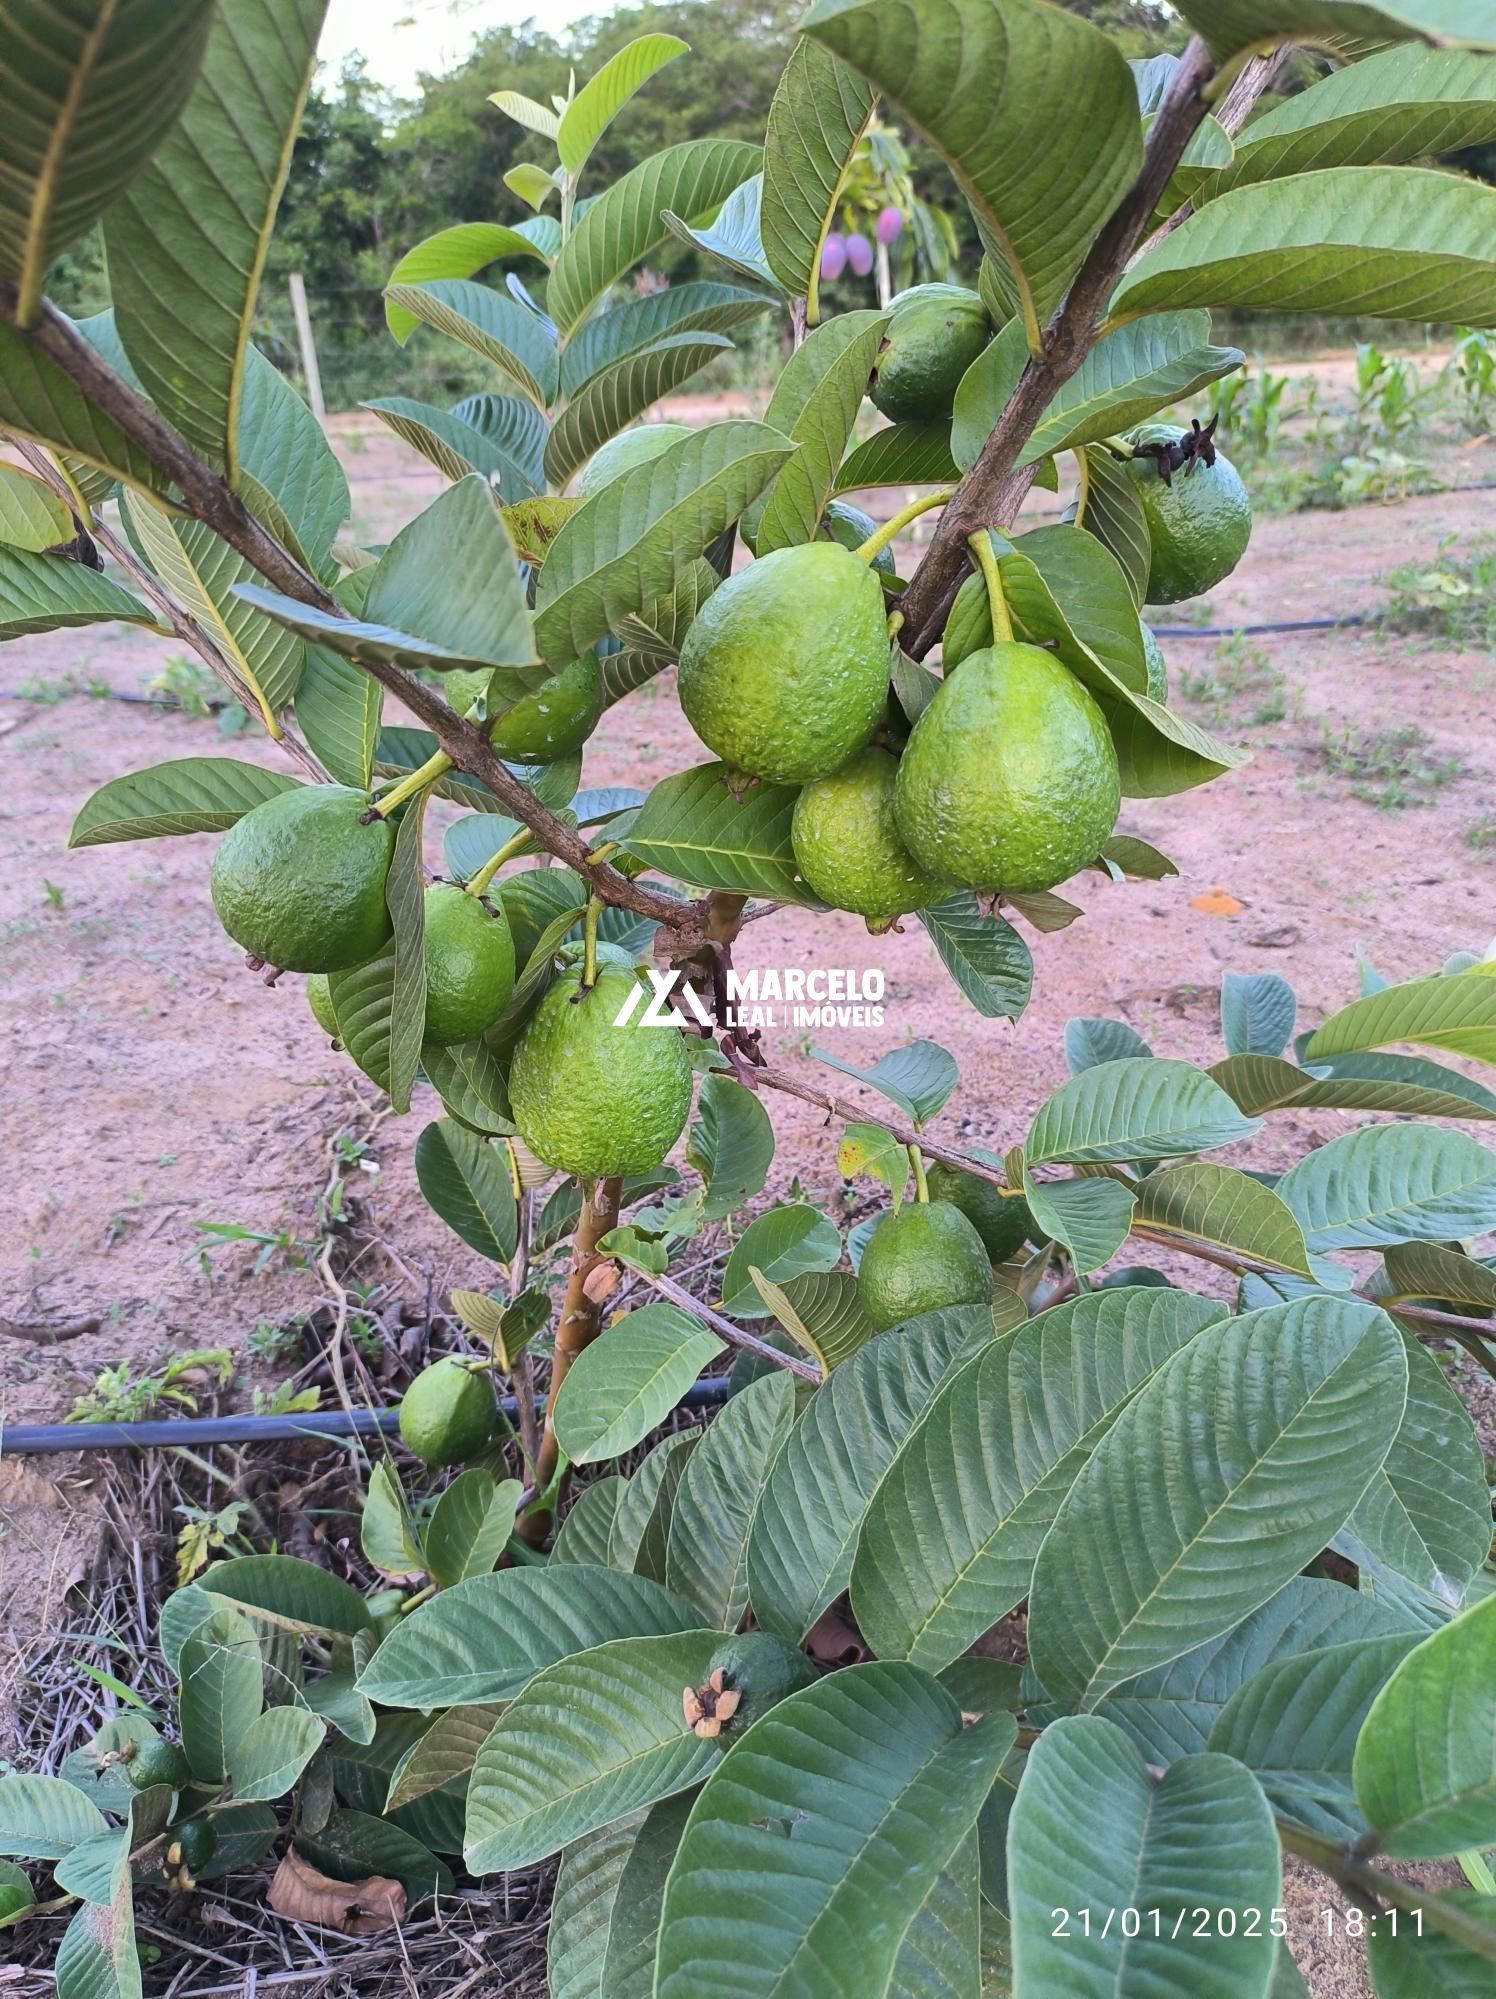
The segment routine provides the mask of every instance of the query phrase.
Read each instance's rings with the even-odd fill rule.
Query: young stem
[[[957,489],[953,487],[946,487],[910,502],[887,521],[881,524],[872,535],[853,551],[858,558],[869,564],[912,520],[936,507],[945,505],[953,496]]]
[[[475,897],[482,897],[500,867],[513,858],[532,842],[533,836],[528,829],[523,829],[514,835],[498,849],[496,853],[478,869],[465,885],[465,892]]]
[[[920,1146],[913,1143],[906,1148],[915,1181],[916,1203],[927,1204],[929,1200],[929,1193],[925,1167]]]
[[[598,1253],[597,1244],[617,1224],[622,1186],[621,1178],[604,1178],[585,1190],[573,1242],[568,1280],[555,1339],[547,1404],[535,1465],[534,1482],[540,1497],[522,1517],[517,1529],[530,1546],[541,1546],[549,1538],[555,1509],[547,1497],[554,1483],[561,1456],[554,1428],[554,1411],[558,1393],[574,1361],[603,1330],[603,1300],[589,1297],[586,1284],[593,1271],[608,1260]]]
[[[587,903],[583,919],[583,937],[584,953],[582,979],[583,989],[590,990],[597,982],[597,929],[601,906],[594,896]]]
[[[968,544],[982,574],[986,588],[993,631],[993,643],[1013,643],[1014,634],[998,563],[989,532],[984,529],[968,538]]]
[[[386,817],[410,798],[425,790],[449,771],[454,766],[451,757],[438,750],[421,766],[407,775],[377,801],[373,809],[378,816]]]
[[[1490,1923],[1471,1912],[1368,1864],[1349,1848],[1280,1818],[1277,1823],[1282,1848],[1305,1860],[1340,1884],[1363,1907],[1370,1902],[1417,1914],[1428,1928],[1444,1933],[1476,1955],[1491,1960],[1496,1954]]]

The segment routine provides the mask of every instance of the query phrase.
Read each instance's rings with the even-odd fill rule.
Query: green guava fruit
[[[1159,703],[1167,704],[1169,683],[1167,666],[1162,650],[1153,631],[1146,624],[1141,626],[1147,670],[1146,694]]]
[[[595,728],[603,710],[604,696],[600,663],[590,651],[570,663],[502,714],[490,731],[490,740],[497,754],[510,761],[531,764],[551,763],[581,747]]]
[[[966,657],[946,678],[913,729],[897,770],[897,828],[912,855],[928,872],[964,885],[994,892],[1031,893],[1050,889],[1095,859],[1117,820],[1121,793],[1116,753],[1101,711],[1087,690],[1048,652],[1026,644],[1003,641]]]
[[[399,1405],[399,1433],[406,1447],[432,1469],[466,1462],[487,1447],[497,1427],[497,1410],[489,1375],[474,1372],[456,1357],[448,1354],[425,1368],[411,1383]]]
[[[427,987],[424,1039],[441,1047],[474,1039],[499,1018],[512,993],[515,974],[515,954],[509,926],[501,905],[469,894],[452,884],[438,883],[426,888],[424,903],[424,951]]]
[[[197,1816],[168,1829],[166,1855],[169,1865],[185,1868],[190,1876],[206,1865],[217,1850],[217,1834],[211,1818]]]
[[[792,842],[799,870],[814,894],[831,906],[865,916],[871,928],[887,928],[896,916],[946,900],[952,886],[929,875],[915,862],[898,833],[895,811],[897,760],[882,748],[868,747],[837,772],[806,785],[799,793],[792,814]]]
[[[1031,1236],[1035,1225],[1026,1201],[1020,1196],[1004,1197],[994,1185],[975,1176],[937,1161],[927,1168],[927,1181],[931,1202],[942,1201],[958,1209],[976,1229],[991,1264],[996,1267],[1011,1258]]]
[[[191,1770],[185,1753],[180,1745],[149,1737],[135,1744],[134,1753],[122,1764],[130,1784],[137,1790],[145,1790],[158,1785],[164,1785],[179,1791],[191,1780]]]
[[[709,597],[690,626],[680,653],[677,684],[682,710],[704,744],[734,770],[784,785],[807,782],[838,769],[868,742],[883,713],[889,682],[889,646],[881,587],[868,566],[834,542],[819,542],[776,550],[730,577]]]
[[[306,978],[305,995],[311,1012],[319,1025],[327,1035],[335,1041],[339,1039],[339,1031],[335,1013],[330,996],[329,980],[326,974],[313,973]]]
[[[362,965],[381,948],[393,932],[384,894],[396,833],[384,819],[361,823],[372,802],[368,793],[332,784],[303,786],[278,794],[244,816],[226,833],[212,865],[211,892],[217,916],[230,937],[252,955],[283,970],[326,973]]]
[[[682,1036],[674,1026],[642,1025],[646,1004],[640,1000],[621,1026],[616,1019],[639,983],[633,971],[600,962],[594,986],[584,990],[579,969],[562,974],[552,984],[522,1032],[514,1051],[509,1081],[512,1116],[527,1147],[548,1166],[587,1180],[648,1171],[660,1164],[682,1131],[691,1106],[692,1069]]]
[[[872,370],[869,392],[872,402],[895,423],[950,418],[961,377],[987,345],[992,335],[992,323],[978,294],[958,286],[931,284],[913,287],[895,299],[889,323]]]
[[[786,1696],[814,1683],[819,1677],[805,1653],[782,1638],[760,1632],[732,1636],[711,1656],[704,1686],[714,1692],[738,1696],[723,1720],[723,1733],[733,1740]],[[713,1685],[716,1674],[721,1674],[720,1690]]]
[[[623,474],[653,459],[672,444],[691,434],[690,426],[668,422],[635,426],[621,432],[602,445],[583,468],[576,481],[576,491],[582,497],[589,497]]]
[[[1151,554],[1145,601],[1154,604],[1173,604],[1207,592],[1231,574],[1247,549],[1252,525],[1250,501],[1243,481],[1225,454],[1217,451],[1213,466],[1199,460],[1174,473],[1166,486],[1152,457],[1133,457],[1125,467],[1141,498],[1149,533]],[[1180,436],[1177,426],[1150,423],[1129,434],[1129,444],[1172,441]]]
[[[906,1202],[897,1213],[887,1213],[872,1232],[863,1251],[857,1278],[859,1297],[868,1316],[881,1331],[930,1311],[956,1305],[989,1303],[992,1295],[992,1269],[982,1239],[970,1220],[948,1201]]]

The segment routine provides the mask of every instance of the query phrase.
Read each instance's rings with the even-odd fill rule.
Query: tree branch
[[[1446,1934],[1467,1950],[1487,1960],[1496,1959],[1496,1936],[1490,1923],[1462,1907],[1368,1864],[1352,1850],[1279,1816],[1276,1822],[1282,1848],[1305,1860],[1341,1885],[1360,1906],[1375,1903],[1421,1916],[1428,1928]]]
[[[346,618],[347,612],[253,515],[215,470],[198,457],[166,421],[128,386],[63,314],[46,301],[34,326],[18,325],[16,286],[0,282],[0,315],[44,354],[174,483],[189,514],[205,523],[283,594],[327,614]],[[600,900],[649,918],[689,939],[701,934],[700,910],[655,890],[639,887],[612,867],[592,861],[585,841],[570,829],[505,767],[479,728],[457,716],[437,692],[395,666],[355,661],[428,726],[457,767],[477,779],[546,849],[581,875]],[[198,640],[185,630],[180,634],[201,651]],[[101,540],[114,554],[120,545]]]
[[[869,1111],[851,1101],[820,1090],[773,1066],[743,1066],[735,1072],[746,1085],[773,1088],[825,1110],[829,1116],[846,1122],[874,1122],[902,1145],[917,1146],[926,1157],[936,1159],[1002,1190],[1010,1191],[1006,1174],[963,1151],[939,1142],[899,1117]],[[1443,1332],[1475,1351],[1471,1342],[1496,1341],[1496,1324],[1413,1304],[1392,1304],[1361,1290],[1349,1294],[1387,1310],[1395,1318],[1429,1326],[1429,1338]],[[1285,1274],[1280,1267],[1247,1258],[1218,1247],[1134,1223],[1129,1236],[1210,1263],[1237,1276],[1251,1275],[1270,1276]],[[1476,1354],[1482,1365],[1493,1371],[1487,1360]]]
[[[924,658],[938,638],[953,593],[969,564],[967,537],[985,527],[1010,525],[1033,476],[1014,473],[1018,457],[1056,392],[1076,373],[1093,344],[1105,308],[1192,137],[1207,112],[1202,89],[1211,75],[1211,60],[1202,40],[1193,36],[1185,50],[1149,132],[1140,174],[1095,239],[1066,297],[1042,336],[1042,355],[1029,359],[996,425],[942,517],[922,560],[899,602],[906,619],[900,642],[913,658]]]
[[[666,1275],[636,1270],[634,1273],[678,1308],[698,1320],[731,1346],[813,1385],[819,1385],[824,1378],[820,1369],[812,1363],[781,1351],[736,1325],[696,1298]]]

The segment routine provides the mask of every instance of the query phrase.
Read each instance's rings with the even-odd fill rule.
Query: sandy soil
[[[263,735],[224,741],[212,722],[89,696],[82,683],[138,695],[174,647],[103,629],[18,642],[0,653],[0,1004],[10,1176],[0,1256],[0,1412],[9,1423],[58,1419],[100,1368],[197,1347],[242,1347],[256,1325],[312,1310],[326,1286],[303,1258],[339,1133],[369,1138],[368,1170],[354,1170],[394,1255],[372,1273],[420,1298],[484,1280],[476,1259],[428,1212],[414,1185],[410,1151],[435,1102],[382,1122],[372,1087],[327,1047],[292,982],[267,992],[219,930],[208,899],[209,839],[187,838],[66,852],[66,828],[85,796],[111,776],[167,758],[221,753],[276,763]],[[1216,678],[1188,712],[1253,747],[1254,761],[1204,792],[1125,806],[1121,828],[1152,840],[1179,863],[1179,879],[1110,887],[1089,875],[1072,892],[1088,913],[1064,934],[1035,938],[1035,1002],[1019,1025],[983,1021],[963,1003],[919,927],[874,940],[854,922],[785,912],[751,924],[736,954],[742,966],[883,968],[889,995],[882,1029],[818,1032],[839,1056],[859,1064],[916,1035],[940,1039],[960,1060],[964,1083],[939,1128],[999,1148],[1020,1136],[1035,1103],[1063,1078],[1062,1025],[1077,1013],[1123,1017],[1164,1053],[1208,1062],[1220,1054],[1215,1015],[1222,972],[1274,969],[1296,983],[1306,1024],[1352,996],[1358,948],[1392,978],[1418,975],[1496,932],[1496,854],[1467,846],[1465,829],[1496,813],[1493,661],[1372,631],[1260,639],[1266,662],[1222,672],[1209,640],[1164,641],[1176,687]],[[1209,604],[1213,624],[1376,611],[1389,569],[1492,527],[1488,496],[1445,494],[1400,505],[1261,521],[1242,567]],[[0,1464],[0,1593],[33,1625],[37,1585],[60,1576],[76,1498],[51,1484],[66,1460],[23,1470]],[[1385,811],[1351,797],[1320,754],[1325,734],[1411,724],[1460,770],[1421,810]],[[586,782],[639,784],[702,759],[665,676],[610,713],[588,751]],[[439,480],[387,435],[341,419],[338,440],[354,484],[357,532],[382,536],[434,496]],[[813,1198],[839,1199],[834,1132],[809,1107],[778,1099],[779,1190],[797,1173]],[[1278,1167],[1356,1121],[1342,1114],[1279,1115],[1235,1163]],[[1316,1992],[1338,1999],[1363,1990],[1344,1944],[1313,1954]],[[1460,454],[1459,479],[1496,476],[1490,441]],[[783,1032],[771,1056],[815,1073],[801,1036]],[[212,1245],[207,1223],[236,1224],[270,1241]],[[1253,724],[1264,684],[1281,695],[1282,719]],[[1196,900],[1219,890],[1241,905],[1230,917],[1205,913]]]

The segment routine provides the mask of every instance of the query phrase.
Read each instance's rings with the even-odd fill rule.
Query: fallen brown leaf
[[[336,1881],[312,1866],[293,1849],[287,1851],[279,1865],[267,1896],[270,1909],[289,1920],[315,1924],[352,1935],[371,1935],[400,1924],[406,1912],[406,1893],[399,1881],[373,1876],[357,1882]]]

